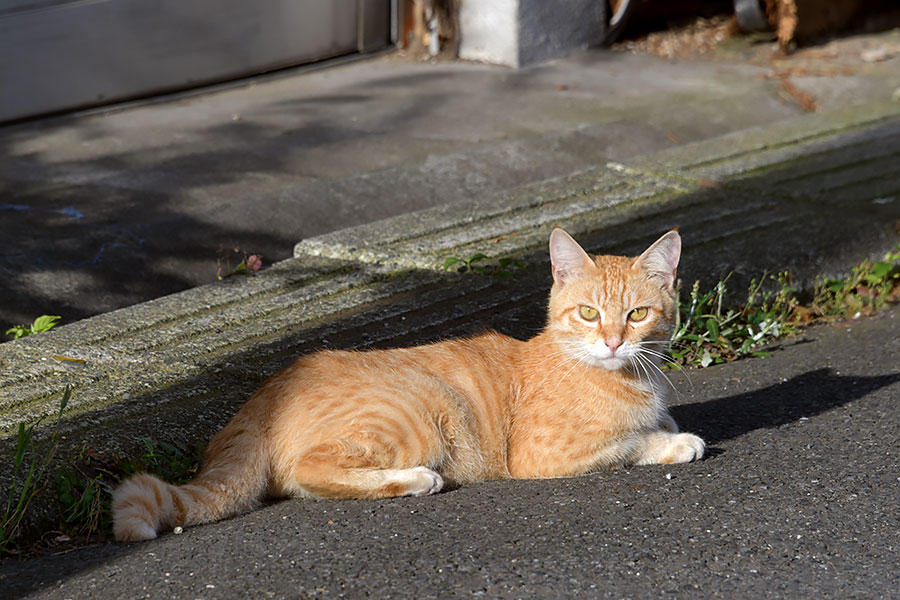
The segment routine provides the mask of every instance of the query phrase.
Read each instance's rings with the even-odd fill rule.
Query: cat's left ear
[[[643,269],[654,279],[658,280],[666,290],[673,290],[676,274],[681,252],[681,239],[677,229],[673,229],[662,236],[647,249],[635,262],[634,267]]]

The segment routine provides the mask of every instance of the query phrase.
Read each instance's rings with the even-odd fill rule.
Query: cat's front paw
[[[643,435],[637,444],[633,457],[634,464],[641,465],[682,463],[698,460],[704,455],[705,442],[697,436],[689,433],[673,433],[660,430]]]
[[[699,437],[693,434],[687,433],[679,433],[671,436],[669,443],[669,448],[659,460],[659,464],[668,464],[689,462],[701,459],[704,453],[705,447],[705,442]]]

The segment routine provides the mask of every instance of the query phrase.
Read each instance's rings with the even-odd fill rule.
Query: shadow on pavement
[[[63,584],[70,577],[90,570],[133,551],[141,549],[140,545],[130,545],[110,543],[100,546],[92,546],[58,554],[52,554],[22,561],[12,558],[7,558],[0,561],[0,586],[3,590],[3,597],[9,600],[16,600],[29,597],[32,593]]]
[[[672,415],[685,431],[690,431],[702,437],[711,445],[735,438],[758,429],[772,428],[814,416],[861,398],[874,391],[900,381],[900,373],[877,376],[840,376],[827,367],[807,372],[781,383],[733,396],[672,407]]]

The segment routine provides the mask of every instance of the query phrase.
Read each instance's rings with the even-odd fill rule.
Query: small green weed
[[[794,333],[797,328],[794,317],[794,312],[798,304],[789,274],[784,272],[775,275],[769,275],[751,283],[746,303],[737,307],[725,307],[728,276],[706,292],[700,292],[699,282],[695,282],[691,290],[689,303],[679,302],[675,331],[671,339],[670,355],[678,365],[704,367],[744,357],[760,357],[768,354],[754,350],[760,345],[765,344]],[[776,291],[765,290],[766,283],[776,283]]]
[[[60,506],[60,529],[72,535],[91,537],[95,535],[108,536],[111,532],[111,520],[110,503],[113,490],[122,480],[138,472],[149,472],[175,484],[184,483],[193,478],[199,470],[203,449],[199,446],[186,449],[173,444],[142,439],[145,450],[136,458],[110,457],[84,446],[67,466],[56,470],[55,485]],[[0,555],[19,553],[20,527],[34,498],[45,489],[50,480],[49,467],[59,448],[59,424],[71,397],[71,388],[66,387],[61,399],[58,414],[45,449],[39,452],[35,447],[34,432],[40,420],[27,427],[21,422],[18,427],[16,451],[13,461],[13,478],[0,518]]]
[[[56,476],[56,486],[61,508],[60,520],[62,528],[73,534],[90,537],[95,534],[111,531],[111,517],[108,504],[111,493],[110,480],[102,474],[89,476],[78,470],[70,470],[60,469]]]
[[[867,314],[883,309],[888,303],[897,303],[900,296],[900,243],[894,249],[887,253],[881,261],[874,262],[867,260],[851,270],[851,275],[844,279],[828,279],[818,282],[811,308],[814,314],[823,317],[849,317]]]
[[[701,292],[697,281],[692,288],[687,303],[679,301],[676,325],[669,350],[674,366],[706,366],[740,358],[767,356],[759,347],[795,333],[804,326],[839,318],[855,317],[875,312],[900,301],[900,243],[895,249],[887,253],[881,261],[866,260],[853,268],[848,278],[821,280],[816,286],[811,304],[805,306],[797,299],[797,291],[788,272],[769,275],[751,283],[746,302],[742,306],[724,307],[727,277],[717,283],[711,290]]]
[[[165,442],[155,442],[146,438],[142,440],[146,450],[137,460],[120,459],[119,464],[120,468],[128,475],[140,472],[148,472],[156,475],[168,482],[178,485],[191,480],[198,472],[202,455],[202,449],[198,447],[186,448]]]
[[[233,250],[227,253],[220,249],[217,261],[217,279],[221,281],[226,278],[239,275],[253,275],[262,268],[262,255],[258,254],[252,254],[248,255],[238,248],[234,248]],[[243,255],[240,261],[233,269],[231,266],[231,259],[238,255]]]
[[[111,535],[112,525],[110,503],[113,490],[121,481],[138,472],[150,472],[173,484],[185,483],[194,477],[199,469],[201,454],[200,447],[185,449],[172,444],[142,439],[145,450],[138,458],[121,458],[111,457],[84,447],[70,466],[57,472],[56,483],[61,509],[60,528],[72,535],[105,537]]]
[[[36,319],[31,325],[20,325],[12,327],[5,332],[6,335],[12,335],[14,339],[19,339],[30,335],[47,331],[56,326],[61,318],[60,316],[42,315]]]
[[[42,454],[35,449],[33,436],[35,427],[39,424],[40,420],[27,427],[23,423],[19,424],[17,435],[17,445],[13,465],[13,482],[7,494],[5,506],[0,521],[0,554],[10,554],[18,551],[19,528],[33,499],[46,487],[49,478],[47,470],[58,448],[58,428],[64,411],[70,399],[71,389],[67,386],[61,399],[59,411],[47,447]]]
[[[487,274],[502,278],[515,278],[518,271],[525,269],[525,263],[521,260],[510,258],[501,258],[494,262],[485,262],[492,260],[488,256],[482,253],[477,253],[465,258],[453,257],[447,258],[444,262],[443,267],[446,271],[455,266],[459,272],[472,272],[482,274]]]

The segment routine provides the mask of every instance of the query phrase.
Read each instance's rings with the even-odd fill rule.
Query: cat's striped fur
[[[695,435],[680,433],[665,409],[656,363],[673,324],[675,306],[673,285],[682,242],[676,230],[664,235],[638,258],[587,255],[562,229],[555,229],[549,241],[554,280],[545,331],[525,343],[493,332],[414,348],[361,352],[325,351],[304,357],[266,382],[209,444],[206,464],[194,481],[176,487],[147,474],[140,474],[120,485],[113,498],[114,530],[117,540],[151,539],[162,529],[217,520],[253,508],[262,498],[312,495],[330,498],[373,498],[436,493],[446,482],[461,484],[495,478],[530,478],[570,476],[613,465],[687,462],[702,457],[705,443]]]

